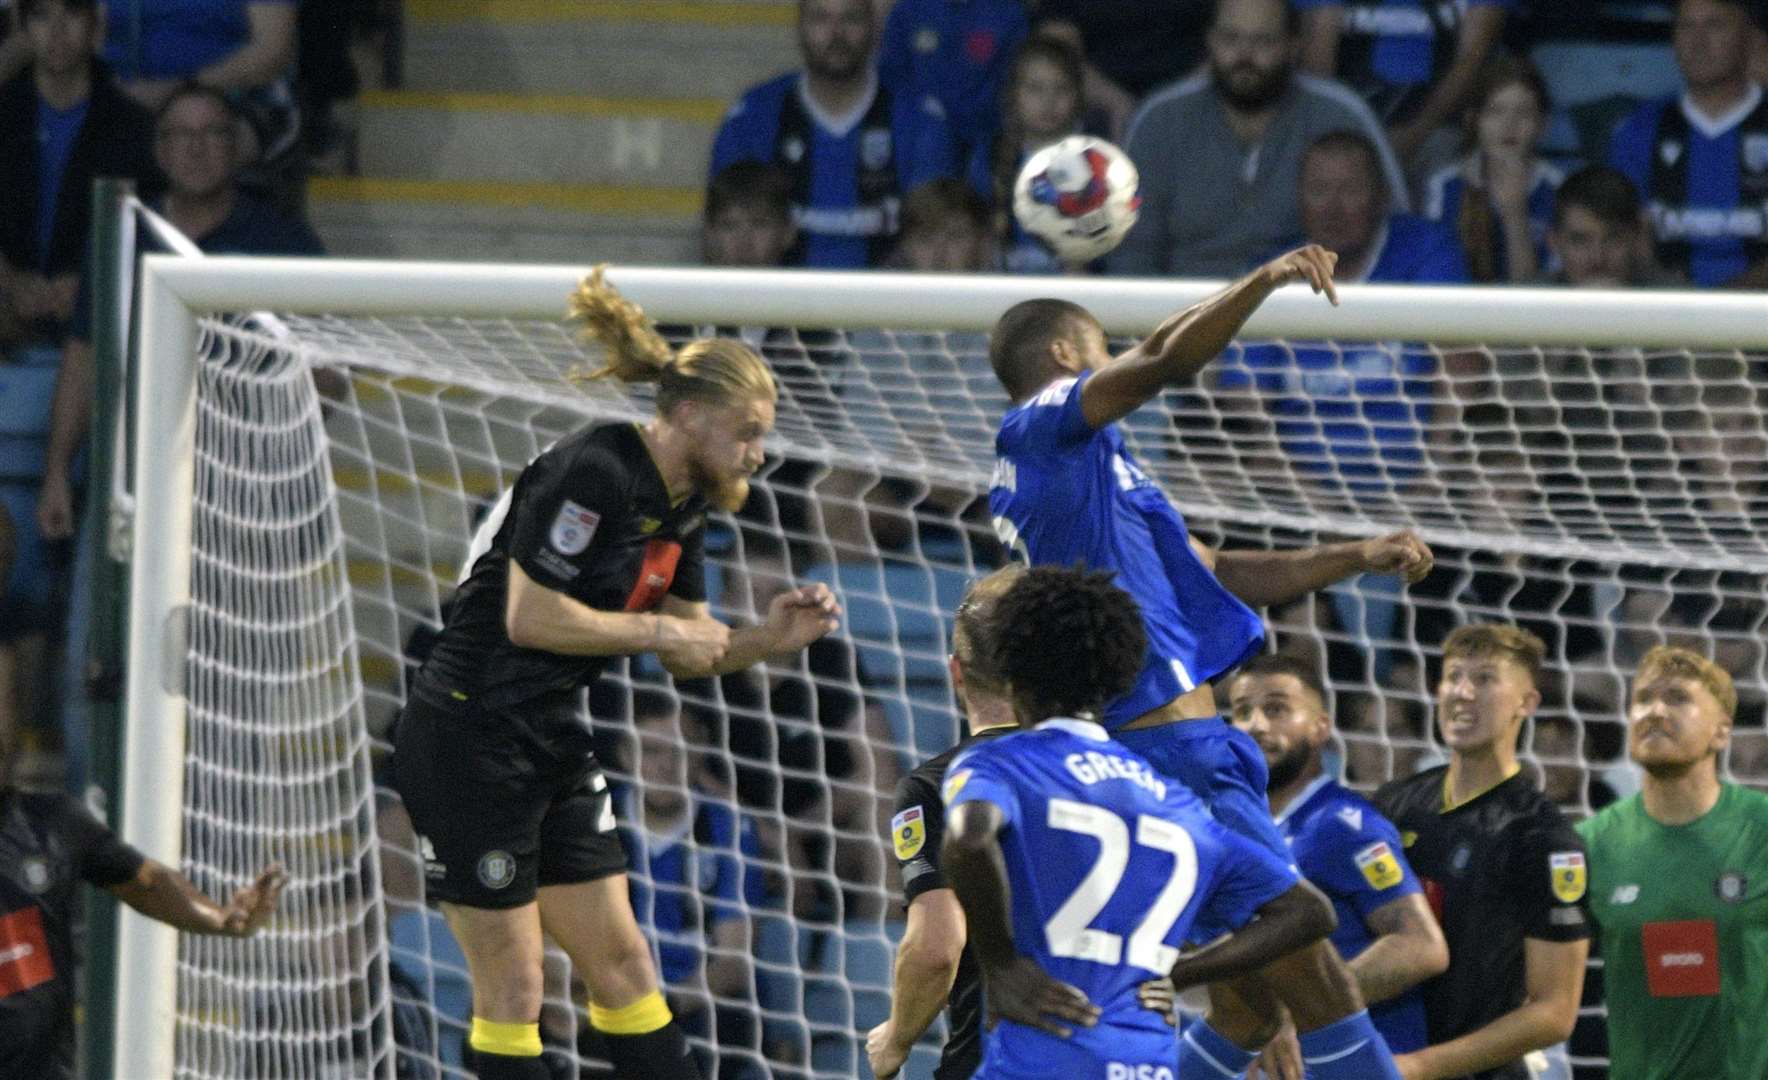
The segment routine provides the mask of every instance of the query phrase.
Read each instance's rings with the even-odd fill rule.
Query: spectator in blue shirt
[[[1019,170],[1032,153],[1079,130],[1084,77],[1081,56],[1069,45],[1053,38],[1039,37],[1028,40],[1014,57],[1004,94],[1001,130],[972,153],[968,175],[971,186],[993,204],[994,230],[1004,270],[1012,273],[1061,274],[1067,268],[1046,243],[1023,230],[1013,213],[1013,191]]]
[[[1682,0],[1676,6],[1673,45],[1686,90],[1680,98],[1644,104],[1619,127],[1610,144],[1610,163],[1631,179],[1645,201],[1659,263],[1703,286],[1728,285],[1755,288],[1768,287],[1768,100],[1749,72],[1751,17],[1744,0]]]
[[[1538,70],[1525,59],[1501,55],[1488,64],[1466,115],[1470,152],[1461,160],[1436,172],[1426,185],[1425,214],[1456,232],[1466,254],[1472,279],[1481,282],[1526,282],[1536,278],[1547,263],[1546,236],[1553,214],[1555,192],[1564,178],[1563,171],[1541,158],[1536,149],[1549,111],[1548,90]]]
[[[1395,1055],[1415,1052],[1428,1044],[1423,998],[1416,987],[1447,969],[1451,958],[1441,930],[1407,861],[1398,831],[1371,803],[1341,785],[1325,771],[1324,751],[1333,733],[1323,684],[1313,666],[1285,654],[1263,654],[1243,665],[1228,684],[1230,722],[1256,740],[1267,762],[1270,808],[1303,876],[1329,896],[1338,917],[1331,939],[1357,982],[1373,1023]],[[1294,1039],[1288,1029],[1279,1038]]]
[[[658,943],[659,971],[676,1016],[685,1029],[705,1036],[715,1032],[724,1059],[718,1076],[753,1075],[759,1062],[744,1059],[760,1044],[749,959],[752,948],[752,914],[765,902],[760,843],[754,822],[726,798],[711,793],[716,784],[688,747],[677,701],[658,691],[641,691],[634,694],[633,725],[637,749],[632,788],[621,798],[622,839],[634,871],[630,879],[634,914]],[[704,731],[694,742],[705,745]]]
[[[1012,58],[1029,33],[1029,20],[1021,0],[895,0],[886,22],[879,61],[883,82],[897,92],[932,97],[941,103],[961,157],[986,142],[998,126],[1002,87]]]
[[[862,268],[878,265],[889,251],[897,231],[902,194],[929,180],[953,174],[954,150],[942,107],[935,98],[882,86],[873,59],[875,30],[870,0],[800,0],[797,33],[805,70],[782,75],[748,90],[726,116],[713,146],[711,170],[714,175],[737,160],[775,162],[792,174],[794,213],[802,235],[789,263],[828,268]]]
[[[108,0],[105,56],[128,91],[150,109],[159,109],[181,84],[192,81],[226,91],[246,91],[270,85],[288,74],[296,52],[296,0]]]
[[[1459,116],[1490,54],[1499,41],[1509,13],[1517,7],[1516,0],[1459,0],[1450,4],[1431,0],[1292,0],[1303,19],[1304,69],[1321,76],[1341,78],[1366,98],[1388,125],[1393,149],[1408,163],[1417,159],[1431,135]]]
[[[0,295],[0,348],[30,338],[57,345],[73,313],[88,236],[93,180],[102,175],[147,182],[156,174],[151,149],[152,117],[112,86],[107,69],[94,56],[99,34],[97,0],[25,0],[19,7],[23,37],[32,43],[32,65],[0,88]]]
[[[1378,147],[1365,133],[1347,130],[1325,134],[1311,143],[1302,163],[1299,186],[1300,209],[1305,242],[1319,244],[1339,255],[1336,279],[1342,282],[1437,284],[1469,282],[1465,257],[1452,233],[1436,223],[1410,215],[1389,213],[1390,197]]]

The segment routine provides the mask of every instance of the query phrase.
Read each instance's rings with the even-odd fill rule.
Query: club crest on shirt
[[[922,807],[918,805],[904,810],[892,817],[891,828],[894,851],[900,862],[910,860],[922,850],[926,840],[924,815]]]
[[[862,133],[860,151],[861,161],[866,169],[881,169],[890,159],[892,138],[890,130],[883,128],[867,129]]]
[[[1582,852],[1556,852],[1550,854],[1550,877],[1552,890],[1556,898],[1567,904],[1574,903],[1583,898],[1587,885],[1587,872],[1585,856]]]
[[[574,556],[581,553],[588,547],[599,523],[600,515],[581,506],[573,501],[567,500],[562,506],[549,531],[549,543],[559,553],[566,556]]]
[[[647,517],[642,517],[638,526],[638,531],[643,535],[649,535],[656,532],[661,526],[662,522],[658,519]]]
[[[1734,871],[1726,871],[1714,883],[1714,894],[1723,902],[1731,904],[1739,903],[1746,898],[1748,883],[1747,875]]]
[[[46,891],[50,883],[50,877],[45,859],[39,856],[32,856],[24,859],[22,865],[23,879],[27,888],[34,894],[40,894]]]
[[[1753,173],[1768,170],[1768,135],[1760,134],[1751,134],[1744,137],[1742,141],[1742,154],[1746,168]]]
[[[1405,876],[1390,846],[1385,841],[1378,841],[1355,853],[1353,857],[1355,863],[1372,888],[1380,891],[1402,884]]]

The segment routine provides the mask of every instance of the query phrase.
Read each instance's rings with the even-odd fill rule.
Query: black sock
[[[478,1080],[551,1080],[551,1074],[540,1056],[514,1056],[492,1053],[480,1050],[472,1050]]]
[[[616,1075],[625,1080],[701,1080],[701,1073],[680,1027],[673,1020],[662,1028],[640,1035],[601,1034]]]

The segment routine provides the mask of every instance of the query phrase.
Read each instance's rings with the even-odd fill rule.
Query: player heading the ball
[[[1329,903],[1284,860],[1220,826],[1196,796],[1107,735],[1098,720],[1104,705],[1134,682],[1146,645],[1141,611],[1108,573],[1041,566],[1023,573],[1000,599],[977,646],[1007,681],[1019,732],[974,745],[953,762],[944,786],[949,820],[940,858],[964,911],[985,984],[985,1002],[998,1023],[988,1037],[978,1078],[1174,1078],[1177,1059],[1173,1034],[1164,1017],[1142,1006],[1137,988],[1149,978],[1168,974],[1179,988],[1251,971],[1332,931],[1335,921]],[[1179,955],[1195,921],[1204,917],[1231,932],[1200,951]]]

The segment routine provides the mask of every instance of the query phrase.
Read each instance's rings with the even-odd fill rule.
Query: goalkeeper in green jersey
[[[1737,698],[1730,675],[1713,662],[1687,649],[1659,646],[1645,655],[1634,678],[1628,716],[1630,757],[1644,770],[1642,793],[1609,807],[1578,827],[1589,847],[1590,899],[1604,961],[1612,1080],[1761,1080],[1768,1075],[1768,816],[1768,796],[1719,780],[1718,755],[1729,739]]]

